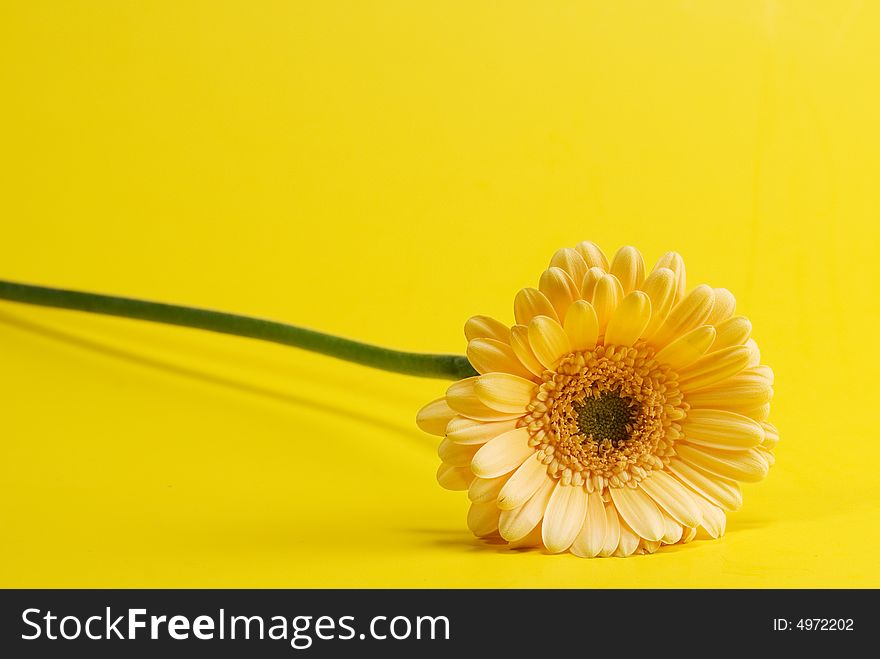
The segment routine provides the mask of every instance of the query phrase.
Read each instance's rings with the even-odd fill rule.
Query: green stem
[[[434,378],[457,379],[477,375],[464,355],[430,354],[397,351],[270,320],[178,305],[24,284],[0,280],[0,299],[35,305],[77,310],[195,328],[267,341],[295,347],[359,364],[397,373]]]

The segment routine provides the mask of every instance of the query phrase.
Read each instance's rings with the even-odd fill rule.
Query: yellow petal
[[[777,444],[780,438],[779,433],[774,424],[767,422],[762,422],[761,425],[764,432],[764,437],[761,446],[772,450]]]
[[[647,294],[641,291],[634,290],[623,297],[610,319],[605,334],[604,345],[611,345],[632,346],[641,336],[651,318],[651,303]]]
[[[621,517],[639,536],[649,540],[659,540],[665,532],[665,525],[660,510],[651,498],[639,488],[621,487],[609,489],[611,498]]]
[[[550,553],[559,553],[569,548],[577,536],[584,523],[587,504],[587,494],[581,486],[565,485],[559,482],[553,492],[547,505],[542,528],[542,536],[544,545]]]
[[[564,330],[560,324],[552,318],[544,316],[535,316],[528,325],[528,335],[531,348],[539,362],[549,369],[553,369],[558,363],[561,358],[572,351],[570,343]]]
[[[595,309],[599,323],[600,334],[604,333],[606,327],[615,310],[623,297],[623,289],[619,281],[611,274],[603,276],[596,285],[593,295],[592,304]]]
[[[478,398],[475,388],[478,378],[486,376],[474,376],[456,382],[447,389],[446,396],[446,401],[450,408],[462,416],[481,421],[499,421],[512,419],[522,416],[522,412],[518,413],[507,413],[498,411],[487,406]]]
[[[645,278],[645,265],[642,257],[640,253],[635,247],[629,246],[624,246],[616,253],[610,266],[610,273],[617,277],[621,284],[625,294],[640,288]]]
[[[666,531],[662,539],[661,538],[662,543],[670,545],[679,542],[683,535],[683,526],[679,523],[668,516],[664,516],[664,521],[666,525]]]
[[[549,265],[552,267],[558,267],[567,272],[575,284],[579,289],[588,268],[587,264],[583,257],[575,249],[569,248],[561,248],[552,257]]]
[[[468,490],[468,497],[471,502],[476,503],[482,503],[491,502],[497,507],[496,500],[501,489],[508,479],[507,474],[499,477],[489,479],[485,479],[476,477],[471,483]]]
[[[444,397],[430,402],[420,409],[416,418],[416,423],[419,428],[425,432],[434,435],[443,437],[446,433],[446,429],[448,424],[457,414],[450,408]]]
[[[471,364],[478,373],[503,372],[520,376],[529,379],[534,375],[521,363],[511,345],[494,339],[476,338],[469,342],[467,348],[467,357]]]
[[[605,507],[606,522],[605,531],[602,547],[598,555],[601,557],[607,557],[612,555],[616,550],[620,540],[620,520],[616,509],[614,505],[609,505]]]
[[[737,345],[744,345],[749,338],[752,330],[752,324],[748,319],[742,316],[735,316],[716,325],[716,329],[717,333],[716,338],[710,349],[714,351]]]
[[[761,354],[758,345],[754,339],[750,338],[746,341],[745,346],[749,349],[750,353],[748,366],[753,367],[759,366],[761,361]]]
[[[738,410],[740,413],[759,422],[764,422],[769,418],[770,410],[770,406],[769,402],[753,408],[741,409]]]
[[[518,418],[503,421],[491,422],[483,422],[460,416],[455,416],[446,427],[446,437],[453,442],[464,445],[478,445],[483,444],[502,433],[515,428],[519,420]]]
[[[581,297],[579,288],[565,271],[557,267],[551,267],[540,276],[539,289],[551,303],[556,313],[556,317],[561,320],[565,318],[566,312],[573,302]]]
[[[608,262],[606,257],[598,245],[591,241],[583,241],[575,247],[576,251],[583,257],[588,267],[598,267],[605,271],[608,271]]]
[[[451,442],[448,438],[444,438],[440,443],[438,447],[437,453],[441,461],[455,467],[465,467],[469,465],[474,455],[478,449],[480,445],[464,445]]]
[[[627,557],[635,553],[639,545],[640,538],[634,530],[632,530],[623,520],[620,525],[620,539],[616,550],[613,556],[620,557]]]
[[[742,496],[738,484],[734,481],[709,474],[702,470],[691,466],[676,458],[671,458],[667,468],[670,473],[696,493],[706,498],[715,504],[732,511],[738,510],[742,504]]]
[[[639,485],[661,509],[682,525],[696,527],[701,522],[700,509],[693,499],[694,495],[682,484],[664,471],[655,470],[650,473],[648,478],[641,480]]]
[[[606,533],[606,519],[605,508],[599,493],[594,492],[587,495],[587,500],[585,518],[581,528],[570,548],[571,552],[578,556],[591,558],[597,556],[602,549]]]
[[[509,542],[508,547],[512,549],[525,548],[537,548],[542,546],[542,537],[541,530],[542,524],[540,521],[526,536]]]
[[[448,490],[459,491],[467,490],[474,476],[470,468],[466,467],[455,467],[442,462],[436,474],[437,480],[441,487]]]
[[[679,442],[675,448],[676,452],[682,460],[705,471],[728,479],[749,482],[757,482],[766,477],[770,466],[757,449],[730,451],[721,451]]]
[[[588,301],[592,301],[595,289],[597,284],[605,275],[605,271],[597,267],[593,267],[588,270],[584,277],[581,288],[581,297]]]
[[[685,367],[699,359],[709,349],[716,337],[716,329],[710,325],[703,325],[688,332],[673,341],[657,353],[656,358],[659,362],[667,364],[672,368],[677,370]]]
[[[760,423],[742,415],[724,410],[694,409],[689,411],[681,426],[686,441],[691,444],[726,450],[745,449],[755,447],[763,441],[765,435]]]
[[[547,467],[539,459],[537,452],[533,452],[516,470],[503,487],[499,493],[497,505],[502,510],[508,510],[520,507],[533,495],[548,476]]]
[[[706,321],[707,324],[716,325],[731,318],[735,312],[736,304],[735,298],[729,290],[724,288],[714,288],[714,300],[713,307]]]
[[[504,373],[489,373],[479,377],[475,385],[474,390],[477,397],[483,404],[492,409],[504,413],[525,414],[527,406],[531,401],[537,389],[537,385],[532,381],[515,375]]]
[[[667,252],[656,263],[654,270],[662,268],[668,268],[675,274],[676,280],[676,293],[675,298],[676,302],[681,300],[685,297],[686,287],[686,271],[683,259],[677,252]]]
[[[735,375],[744,369],[748,363],[750,356],[750,350],[745,346],[734,346],[709,353],[692,364],[679,372],[679,389],[686,394],[692,391],[712,386]]]
[[[495,478],[511,472],[518,467],[535,452],[529,445],[529,434],[527,428],[517,428],[492,439],[481,447],[475,455],[471,463],[471,469],[476,476],[486,479]]]
[[[538,490],[524,505],[512,510],[505,510],[501,512],[499,523],[499,532],[504,539],[510,542],[515,542],[524,538],[541,522],[549,500],[556,483],[553,479],[545,478]]]
[[[464,331],[466,338],[470,341],[477,338],[485,338],[494,339],[508,344],[510,332],[508,327],[499,321],[487,316],[479,315],[471,317],[467,320],[464,327]]]
[[[590,350],[595,346],[598,339],[598,319],[594,309],[590,303],[585,300],[579,300],[570,307],[565,318],[564,329],[569,339],[571,350],[576,351]]]
[[[677,290],[677,281],[674,272],[667,268],[660,268],[653,271],[645,280],[641,288],[649,297],[651,301],[652,315],[651,320],[644,333],[647,337],[653,335],[667,317],[674,304]]]
[[[485,537],[497,531],[500,514],[500,510],[495,505],[493,501],[486,503],[474,503],[470,506],[467,518],[467,525],[474,535],[478,537]]]
[[[698,530],[703,532],[698,534],[698,537],[706,537],[714,539],[720,537],[724,534],[726,525],[726,516],[723,510],[702,498],[696,497],[701,507],[703,520]]]
[[[683,527],[683,534],[681,539],[679,542],[682,544],[686,544],[690,542],[695,538],[696,534],[696,529],[689,527]]]
[[[515,325],[511,330],[511,345],[514,352],[520,361],[532,374],[540,377],[546,369],[538,360],[535,356],[528,341],[528,327],[525,325]]]
[[[548,316],[557,320],[557,316],[554,307],[544,294],[539,290],[531,288],[524,288],[519,291],[516,296],[514,302],[514,313],[517,324],[527,325],[531,319],[539,315]]]
[[[690,292],[677,304],[673,308],[654,336],[650,337],[651,343],[658,346],[663,346],[680,336],[697,327],[704,324],[706,319],[711,311],[714,303],[714,290],[707,285],[700,285]]]
[[[742,413],[769,403],[773,396],[772,387],[763,374],[746,370],[711,387],[688,393],[685,398],[688,403],[692,408],[711,409],[725,409]]]

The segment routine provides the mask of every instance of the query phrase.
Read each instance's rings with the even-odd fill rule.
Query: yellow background
[[[692,285],[702,282],[733,289],[778,380],[773,416],[783,435],[769,480],[746,487],[744,509],[730,517],[726,537],[633,559],[592,560],[512,551],[474,541],[465,527],[466,497],[435,485],[435,441],[413,427],[414,412],[447,384],[379,372],[277,346],[193,331],[0,302],[0,586],[795,586],[880,586],[877,404],[880,171],[880,5],[868,2],[326,2],[27,2],[0,8],[0,224],[0,277],[205,306],[270,317],[408,350],[463,352],[462,321],[476,312],[511,320],[515,290],[534,284],[555,248],[591,238],[608,250],[635,243],[651,262],[669,248],[683,253]]]

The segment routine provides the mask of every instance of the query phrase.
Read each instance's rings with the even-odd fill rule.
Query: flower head
[[[467,523],[477,537],[500,537],[514,546],[541,546],[554,553],[565,551],[584,557],[653,553],[662,545],[687,542],[701,534],[715,539],[724,533],[727,512],[739,509],[742,499],[738,482],[762,480],[775,460],[771,452],[779,437],[768,419],[774,374],[761,361],[748,318],[735,315],[735,299],[729,290],[702,285],[687,291],[683,259],[673,251],[664,255],[647,277],[642,256],[633,246],[620,249],[610,263],[596,244],[584,242],[555,252],[537,287],[520,290],[514,301],[515,324],[511,327],[486,316],[472,317],[465,325],[468,358],[479,375],[458,381],[420,411],[416,421],[424,431],[440,436],[438,482],[447,489],[467,491],[471,502]]]

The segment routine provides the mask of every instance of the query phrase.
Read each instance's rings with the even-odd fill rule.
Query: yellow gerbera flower
[[[726,513],[741,507],[740,481],[758,481],[768,473],[779,434],[768,420],[774,373],[761,362],[748,318],[735,315],[735,299],[728,290],[701,285],[687,292],[684,261],[676,252],[664,254],[647,277],[642,255],[633,247],[621,248],[610,263],[596,244],[586,242],[556,251],[537,288],[521,289],[514,301],[515,324],[511,327],[483,315],[466,322],[467,356],[478,375],[459,380],[419,412],[416,423],[426,432],[440,436],[438,482],[449,490],[467,490],[471,504],[466,523],[477,537],[501,537],[513,546],[541,546],[554,553],[568,550],[581,557],[620,556],[656,551],[661,545],[687,542],[701,534],[715,539],[725,533]]]

